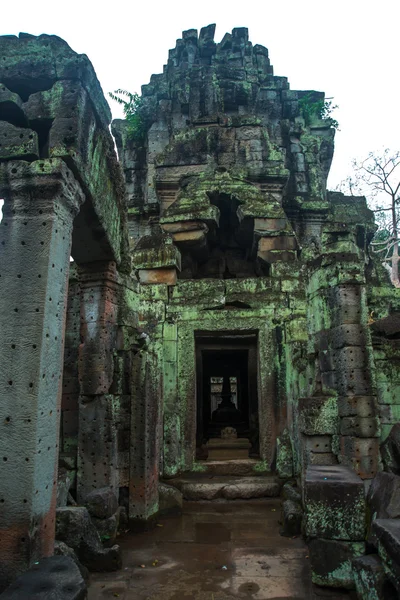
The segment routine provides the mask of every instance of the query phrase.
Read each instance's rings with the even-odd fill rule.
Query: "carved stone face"
[[[221,430],[221,438],[226,439],[236,439],[237,437],[237,432],[235,428],[231,427],[227,427]]]

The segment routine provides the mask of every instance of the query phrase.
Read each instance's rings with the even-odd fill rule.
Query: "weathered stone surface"
[[[275,497],[279,495],[280,491],[280,485],[277,478],[264,476],[256,477],[237,478],[225,476],[227,477],[216,477],[209,481],[200,478],[196,481],[184,480],[173,480],[173,485],[176,485],[182,492],[184,500],[215,500],[219,498],[223,498],[231,500],[270,497]]]
[[[383,444],[381,449],[382,457],[384,463],[387,470],[400,476],[400,423],[396,423],[391,429],[389,434],[387,438]]]
[[[302,503],[301,493],[300,490],[290,483],[285,483],[282,489],[282,495],[285,500],[290,500],[297,504],[301,505]]]
[[[303,398],[299,399],[299,423],[300,431],[307,435],[329,435],[336,434],[338,430],[338,411],[336,398],[324,397],[317,397]]]
[[[308,536],[354,543],[364,539],[364,506],[357,484],[340,469],[347,465],[367,481],[380,470],[379,443],[399,419],[400,358],[396,327],[386,321],[400,309],[383,270],[368,250],[376,226],[364,199],[325,191],[333,151],[334,121],[320,116],[324,93],[290,90],[287,78],[274,76],[266,48],[251,45],[246,28],[236,28],[216,45],[212,27],[185,31],[170,54],[164,70],[144,86],[135,119],[113,125],[121,164],[117,160],[109,130],[110,113],[90,62],[55,36],[0,37],[0,197],[5,199],[0,235],[0,283],[6,291],[0,312],[3,415],[0,419],[5,474],[0,487],[2,543],[0,549],[0,570],[9,562],[4,582],[25,565],[53,550],[56,456],[67,469],[73,494],[82,505],[90,491],[108,486],[129,509],[130,520],[148,520],[166,508],[181,506],[180,492],[159,488],[159,478],[204,470],[198,480],[190,473],[181,487],[187,497],[234,500],[278,495],[282,481],[264,475],[275,472],[283,479],[304,479],[306,466],[331,465],[321,482],[306,480]],[[235,378],[235,400],[241,421],[223,426],[237,425],[238,437],[258,463],[213,465],[202,450],[220,432],[212,417],[219,399],[213,378]],[[114,547],[106,552],[81,509],[62,513],[77,547],[79,517],[89,540],[84,549],[92,563],[118,559]],[[120,512],[115,497],[101,515],[91,508],[99,532],[108,545],[114,542]],[[287,491],[284,508],[286,529],[299,528],[300,512],[297,493]],[[392,438],[382,447],[386,469],[397,470],[398,452]],[[64,311],[70,254],[79,265],[71,270],[67,315]],[[59,380],[62,346],[65,350],[64,378]],[[61,394],[61,438],[58,444],[58,408]],[[59,504],[66,505],[67,484]]]
[[[400,476],[391,473],[379,472],[372,481],[368,493],[367,499],[370,512],[372,519],[393,519],[400,518]]]
[[[106,518],[101,518],[91,517],[92,522],[97,530],[104,547],[108,548],[113,546],[115,543],[119,526],[119,516],[118,511],[110,517]]]
[[[322,467],[312,466],[307,469],[304,486],[305,533],[308,537],[352,541],[361,541],[365,539],[366,519],[366,508],[364,494],[364,486],[362,480],[349,468],[341,466],[328,466]]]
[[[181,492],[176,488],[172,486],[165,483],[160,482],[158,486],[159,490],[159,510],[160,514],[180,514],[182,510],[183,501],[183,497]]]
[[[113,490],[107,487],[94,490],[87,495],[85,501],[85,505],[90,515],[99,519],[105,519],[113,516],[116,512],[118,508],[118,500]]]
[[[41,560],[22,575],[0,596],[3,600],[53,600],[57,599],[68,600],[85,600],[87,597],[87,590],[85,582],[78,568],[73,559],[68,556],[55,556]]]
[[[313,539],[309,544],[309,549],[312,583],[322,586],[351,589],[355,587],[354,578],[352,568],[352,560],[365,553],[365,543],[359,542],[355,543],[325,539]]]
[[[29,129],[16,127],[9,123],[0,121],[0,160],[15,160],[19,159],[29,161],[39,159],[39,150],[38,137],[36,132]]]
[[[282,433],[277,439],[277,455],[276,468],[278,475],[282,478],[289,478],[293,476],[293,454],[292,443],[289,432],[286,428]]]
[[[65,469],[59,469],[58,477],[57,490],[57,508],[67,506],[68,502],[68,498],[69,490],[71,485],[71,481],[70,477],[68,473]]]
[[[90,518],[89,514],[86,508],[82,507],[68,507],[57,509],[56,520],[56,538],[64,542],[75,551],[79,559],[89,570],[96,571],[111,571],[118,570],[121,566],[121,560],[120,549],[117,545],[106,549],[102,547],[101,541],[98,533]]]
[[[384,591],[385,571],[381,560],[378,555],[373,554],[353,559],[352,566],[354,581],[357,594],[359,598],[367,600],[385,600]]]
[[[68,546],[63,542],[56,540],[54,546],[54,555],[59,556],[65,556],[70,557],[74,561],[78,568],[84,580],[88,582],[89,576],[89,572],[87,568],[80,562],[74,550]]]
[[[283,520],[282,530],[281,534],[287,536],[296,536],[301,534],[301,528],[302,524],[303,512],[301,506],[296,502],[292,500],[288,499],[283,502],[282,507],[282,522]]]

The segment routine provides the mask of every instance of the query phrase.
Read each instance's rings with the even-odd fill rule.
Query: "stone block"
[[[116,541],[119,523],[119,515],[118,511],[111,516],[107,518],[101,518],[91,517],[91,519],[98,532],[101,541],[104,547],[108,548],[113,546]]]
[[[341,436],[340,441],[340,462],[346,465],[351,465],[355,472],[363,479],[370,479],[374,477],[378,471],[379,461],[379,440],[376,438],[365,438],[350,436]]]
[[[372,519],[400,519],[400,476],[391,473],[379,472],[372,481],[368,493],[367,500]]]
[[[364,486],[362,480],[349,468],[337,465],[338,466],[309,466],[306,472],[304,484],[305,532],[307,537],[352,541],[361,541],[365,540],[366,516],[366,508],[364,494]]]
[[[95,490],[94,490],[87,495],[85,501],[86,508],[91,516],[100,519],[105,519],[109,518],[115,514],[118,508],[118,500],[113,490],[107,487]]]
[[[395,474],[400,475],[400,423],[397,423],[392,427],[388,436],[383,444],[381,448],[382,458],[386,469]]]
[[[309,542],[309,552],[312,581],[315,585],[339,588],[353,589],[355,586],[352,568],[352,560],[365,554],[365,543],[361,542],[356,542],[340,541],[325,539],[314,539]]]
[[[337,433],[338,429],[338,419],[337,402],[335,397],[318,396],[320,397],[299,398],[299,429],[301,433],[308,435],[332,435]]]
[[[64,542],[75,551],[80,561],[91,571],[114,571],[121,568],[121,555],[119,546],[116,545],[110,548],[103,548],[99,535],[94,525],[86,508],[82,507],[67,507],[57,509],[56,514],[56,539]]]
[[[285,229],[287,222],[286,218],[254,218],[254,231],[269,231],[274,232],[279,231]]]
[[[181,514],[182,510],[183,502],[183,496],[180,490],[176,488],[165,483],[160,482],[158,486],[159,492],[159,510],[160,514]]]
[[[376,408],[376,396],[342,396],[337,399],[338,409],[339,416],[343,417],[352,416],[356,416],[364,418],[368,417],[369,418],[374,416]]]
[[[400,519],[378,519],[373,522],[371,530],[373,536],[377,541],[379,557],[384,561],[386,569],[389,573],[390,579],[396,589],[397,593],[400,594]]]
[[[366,600],[385,600],[384,591],[385,574],[384,567],[381,560],[377,554],[371,554],[353,559],[352,564],[353,574],[355,586],[358,598]]]
[[[358,368],[358,367],[349,369],[338,366],[336,372],[336,388],[339,396],[354,395],[365,395],[365,396],[373,394],[374,390],[374,386],[370,369],[366,368]]]
[[[295,503],[300,505],[301,507],[302,501],[301,494],[300,490],[295,487],[290,483],[285,483],[282,489],[282,497],[286,500],[290,500]]]
[[[39,158],[39,151],[38,136],[36,132],[29,129],[16,127],[8,122],[0,121],[0,160],[15,160],[17,159],[29,161],[36,160]]]
[[[283,502],[282,507],[282,526],[281,535],[288,536],[297,536],[301,534],[301,528],[303,516],[303,512],[301,506],[297,503],[289,499],[288,499]]]
[[[265,252],[271,250],[296,250],[297,246],[296,238],[293,236],[283,235],[275,236],[268,237],[261,237],[258,246],[259,252]]]
[[[65,556],[70,557],[74,561],[78,568],[83,578],[87,582],[89,579],[89,572],[87,568],[80,562],[74,550],[68,546],[63,542],[56,540],[54,544],[54,555],[59,556]]]
[[[356,324],[347,324],[332,328],[330,335],[331,342],[333,348],[337,349],[349,346],[365,346],[369,344],[369,338],[365,326]]]
[[[174,286],[177,282],[177,272],[175,268],[159,268],[157,269],[140,269],[138,272],[138,277],[139,281],[142,285],[163,284]]]
[[[261,260],[268,263],[273,263],[281,261],[287,262],[296,260],[296,252],[289,250],[274,250],[262,251],[258,250],[257,257]]]
[[[364,438],[379,437],[380,430],[379,427],[379,422],[377,417],[366,417],[352,416],[350,417],[343,417],[340,421],[340,433],[344,436],[354,436]]]
[[[2,600],[53,600],[57,599],[68,600],[85,600],[87,597],[87,588],[84,580],[77,566],[72,558],[68,556],[52,556],[52,557],[41,559],[28,570],[16,579],[1,596]]]

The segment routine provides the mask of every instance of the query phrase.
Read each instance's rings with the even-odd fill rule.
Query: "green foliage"
[[[142,109],[143,105],[142,98],[136,93],[132,93],[122,89],[114,90],[114,93],[110,92],[109,93],[110,98],[115,101],[123,107],[123,112],[128,125],[128,137],[134,141],[138,142],[142,142],[145,136],[147,127],[146,124]]]
[[[339,124],[337,120],[332,118],[331,116],[333,112],[338,106],[332,104],[332,101],[317,100],[313,100],[313,93],[308,93],[299,100],[299,105],[300,111],[304,118],[306,125],[309,126],[315,117],[322,120],[328,121],[331,127],[338,130]]]

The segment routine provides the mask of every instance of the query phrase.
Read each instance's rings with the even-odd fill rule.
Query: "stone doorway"
[[[257,333],[233,333],[210,335],[196,334],[196,456],[198,460],[206,460],[211,451],[218,461],[231,458],[259,457],[259,405],[257,380],[258,376]],[[226,441],[218,444],[218,440],[230,432],[234,437],[231,444]]]

